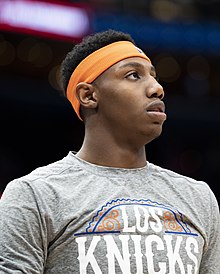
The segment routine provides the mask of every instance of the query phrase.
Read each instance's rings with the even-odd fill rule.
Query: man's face
[[[97,87],[98,101],[98,113],[103,125],[109,129],[115,136],[118,140],[136,142],[143,145],[149,142],[160,135],[163,123],[166,118],[164,111],[164,106],[162,100],[164,93],[162,86],[157,81],[154,67],[145,59],[138,57],[133,57],[122,60],[111,67],[107,70],[95,80],[95,86]]]

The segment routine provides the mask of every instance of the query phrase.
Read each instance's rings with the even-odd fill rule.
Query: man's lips
[[[148,115],[154,120],[160,123],[163,123],[166,119],[167,117],[165,113],[165,105],[163,101],[156,100],[147,105],[147,106],[146,110]]]
[[[163,101],[154,101],[149,104],[148,105],[146,110],[148,111],[146,112],[158,112],[165,113],[165,105]]]

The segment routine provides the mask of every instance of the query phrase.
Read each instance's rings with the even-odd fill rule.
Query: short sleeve
[[[47,245],[45,242],[46,235],[45,234],[45,225],[42,217],[40,213],[38,205],[31,187],[25,182],[14,180],[8,184],[0,200],[0,273],[9,274],[23,273],[28,274],[32,273],[35,274],[43,273],[44,264],[46,259],[47,249]]]
[[[209,226],[208,235],[208,244],[207,248],[204,252],[204,254],[201,263],[200,270],[199,274],[215,274],[220,273],[220,216],[218,203],[216,198],[211,190],[212,189],[209,189],[210,197],[210,217],[208,218],[204,217],[208,222],[208,228]]]

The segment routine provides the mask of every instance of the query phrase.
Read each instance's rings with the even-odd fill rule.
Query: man
[[[163,124],[166,119],[165,108],[163,101],[164,93],[162,86],[157,82],[155,69],[143,51],[137,47],[130,35],[112,30],[108,30],[86,38],[69,52],[62,64],[62,76],[64,89],[77,115],[85,123],[85,137],[82,147],[76,154],[71,152],[62,160],[37,169],[25,176],[9,183],[4,192],[0,204],[0,273],[45,273],[49,274],[88,273],[117,273],[203,274],[220,274],[220,226],[219,209],[215,196],[206,183],[189,178],[157,166],[146,161],[145,146],[161,134]]]

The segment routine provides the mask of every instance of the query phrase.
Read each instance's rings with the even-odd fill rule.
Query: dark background
[[[164,126],[164,130],[161,136],[146,147],[148,160],[163,167],[167,168],[196,179],[206,181],[214,192],[220,202],[220,192],[218,187],[220,163],[220,92],[219,88],[220,78],[220,70],[219,66],[220,56],[220,2],[216,1],[189,0],[185,1],[165,0],[108,1],[92,0],[83,2],[90,6],[93,12],[92,27],[91,32],[112,28],[130,33],[139,45],[151,59],[157,70],[161,83],[164,87],[166,94],[165,100],[168,118]],[[69,102],[60,94],[59,79],[58,73],[60,64],[66,54],[73,46],[76,41],[68,41],[15,32],[0,31],[0,124],[1,128],[0,139],[0,193],[9,181],[28,173],[37,167],[51,163],[65,156],[71,150],[78,150],[82,144],[83,136],[83,125],[77,118]],[[83,1],[67,1],[73,3],[80,3]]]

